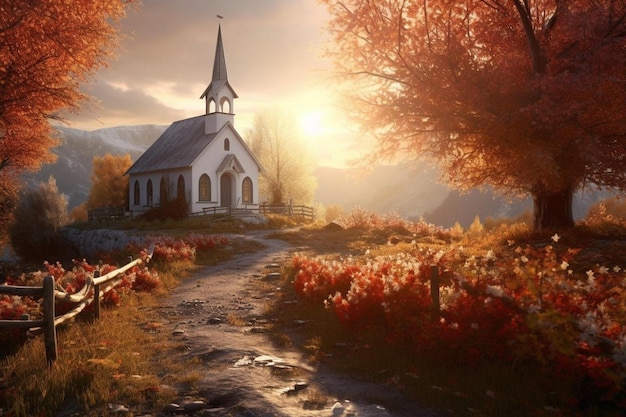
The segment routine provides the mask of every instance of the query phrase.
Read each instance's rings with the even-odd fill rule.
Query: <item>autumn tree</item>
[[[126,6],[135,0],[92,1],[88,0],[58,1],[0,0],[0,188],[14,188],[19,182],[20,174],[28,170],[35,170],[54,159],[49,150],[56,143],[49,121],[60,118],[59,110],[76,110],[86,97],[79,87],[93,75],[96,70],[104,66],[118,40],[117,24],[124,15]]]
[[[108,152],[104,157],[93,157],[93,166],[91,176],[91,187],[86,204],[87,209],[91,209],[105,206],[112,207],[128,207],[129,200],[128,187],[128,177],[124,175],[132,164],[131,158],[129,154],[122,156],[113,156]]]
[[[373,1],[355,0],[323,0],[331,15],[329,26],[335,42],[329,46],[329,53],[336,58],[337,71],[350,80],[349,104],[361,126],[378,139],[373,160],[403,156],[414,158],[430,156],[441,165],[444,179],[463,190],[488,184],[506,193],[532,196],[534,200],[534,223],[537,230],[565,228],[573,225],[572,202],[574,193],[589,184],[626,190],[626,3],[622,0],[430,0],[426,1],[406,0]]]
[[[272,205],[285,204],[288,200],[303,204],[311,204],[317,184],[312,172],[314,167],[302,135],[295,126],[292,118],[288,114],[277,109],[267,109],[256,115],[248,139],[251,150],[259,160],[263,168],[259,181],[259,189],[260,195],[269,198]]]
[[[37,187],[23,189],[20,195],[15,212],[14,219],[9,228],[11,244],[16,253],[24,260],[36,260],[41,261],[42,257],[49,255],[58,256],[65,247],[65,240],[58,232],[60,228],[69,222],[67,212],[68,200],[58,189],[55,178],[51,176],[47,182],[42,182]]]

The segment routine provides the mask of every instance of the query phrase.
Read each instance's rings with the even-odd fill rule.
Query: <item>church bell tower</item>
[[[205,99],[205,134],[210,134],[218,132],[225,124],[229,122],[234,126],[234,99],[238,97],[228,80],[221,30],[221,25],[219,25],[213,67],[212,80],[199,99]]]

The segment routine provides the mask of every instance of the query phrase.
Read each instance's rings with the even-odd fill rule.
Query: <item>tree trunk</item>
[[[573,203],[574,187],[569,187],[556,191],[547,190],[542,186],[536,186],[532,193],[534,202],[534,228],[536,231],[555,230],[561,230],[570,228],[574,226],[573,213],[572,207]]]

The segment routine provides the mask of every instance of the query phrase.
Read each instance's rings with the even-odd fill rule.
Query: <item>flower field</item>
[[[388,343],[438,361],[447,361],[471,368],[487,363],[528,363],[576,388],[577,394],[566,400],[579,410],[591,404],[626,409],[626,300],[625,296],[626,276],[620,265],[599,265],[577,271],[581,249],[569,248],[563,238],[555,234],[546,245],[516,245],[512,242],[497,253],[490,250],[478,255],[457,245],[430,247],[414,242],[398,246],[397,252],[375,255],[367,250],[363,255],[332,259],[295,255],[292,259],[294,289],[301,299],[332,311],[338,321],[355,332],[380,330]],[[438,279],[440,309],[436,310],[431,291],[433,273]]]

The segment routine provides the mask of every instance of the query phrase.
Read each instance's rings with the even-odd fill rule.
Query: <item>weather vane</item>
[[[218,14],[219,15],[216,15],[218,19],[223,19],[223,16]]]

